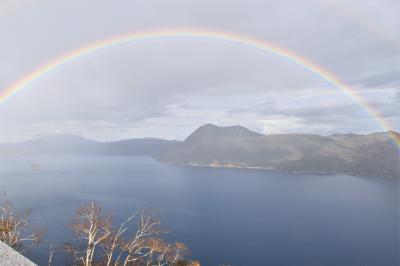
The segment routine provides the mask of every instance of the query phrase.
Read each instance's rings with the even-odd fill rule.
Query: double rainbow
[[[248,36],[219,31],[203,29],[164,29],[160,30],[150,30],[142,32],[136,32],[114,36],[106,39],[94,42],[63,54],[44,64],[39,66],[32,71],[4,89],[0,93],[0,104],[4,102],[38,79],[49,73],[53,70],[73,60],[98,51],[102,49],[109,48],[123,44],[141,41],[168,38],[174,38],[207,39],[215,41],[226,42],[233,44],[255,49],[283,58],[311,72],[320,78],[333,85],[346,95],[351,98],[373,118],[374,118],[383,130],[390,131],[393,129],[377,110],[373,107],[353,89],[322,67],[293,52],[273,44],[264,40]],[[396,143],[400,146],[400,142],[393,137]]]

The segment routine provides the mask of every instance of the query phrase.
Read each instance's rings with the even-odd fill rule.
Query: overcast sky
[[[73,61],[40,78],[0,106],[0,142],[19,141],[51,134],[74,134],[97,140],[111,140],[135,137],[156,137],[172,139],[183,139],[200,125],[211,122],[221,126],[239,124],[266,134],[279,133],[368,133],[383,130],[373,118],[351,99],[336,88],[308,71],[284,59],[240,46],[206,39],[165,39],[137,42],[108,49]],[[156,29],[185,28],[204,28],[257,37],[292,51],[323,67],[354,88],[370,105],[374,106],[396,130],[400,130],[400,88],[399,84],[400,48],[400,2],[396,0],[343,0],[339,1],[319,0],[300,1],[180,0],[117,0],[76,0],[61,1],[47,0],[0,0],[0,91],[36,67],[59,55],[88,43],[123,33]]]

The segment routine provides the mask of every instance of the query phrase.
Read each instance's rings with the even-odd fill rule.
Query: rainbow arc
[[[329,83],[346,95],[352,99],[374,119],[384,131],[392,131],[392,127],[375,108],[370,105],[358,92],[346,84],[333,74],[322,67],[300,55],[264,40],[249,36],[219,31],[204,29],[171,29],[151,30],[129,33],[115,36],[88,44],[63,54],[39,66],[32,71],[4,89],[0,93],[0,104],[4,102],[12,97],[32,83],[54,70],[74,60],[100,50],[124,44],[147,40],[179,38],[202,39],[207,39],[215,41],[226,42],[259,50],[285,59],[311,72],[315,75]],[[400,142],[394,135],[392,137],[396,144],[400,147]]]

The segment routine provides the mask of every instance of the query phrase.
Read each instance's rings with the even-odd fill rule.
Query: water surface
[[[17,207],[31,208],[35,223],[48,227],[45,244],[27,255],[36,262],[45,265],[48,258],[47,244],[51,242],[60,244],[71,240],[71,235],[67,226],[77,206],[93,201],[99,202],[118,222],[139,208],[159,209],[164,224],[172,230],[168,237],[172,240],[184,242],[191,248],[194,258],[200,260],[203,265],[328,265],[373,265],[380,266],[399,265],[399,180],[360,177],[341,175],[317,175],[289,174],[272,171],[183,167],[162,164],[148,158],[108,156],[63,156],[59,157],[38,157],[0,158],[0,193],[4,191]],[[64,254],[56,254],[56,265],[63,265],[67,262]],[[40,164],[42,170],[35,172],[30,169],[32,164]]]

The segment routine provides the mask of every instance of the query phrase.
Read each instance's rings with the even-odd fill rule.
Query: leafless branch
[[[15,211],[12,205],[9,201],[4,201],[0,203],[0,240],[10,246],[22,253],[28,250],[38,244],[41,240],[46,230],[45,229],[35,228],[32,224],[30,220],[30,210],[25,210],[19,213]]]

